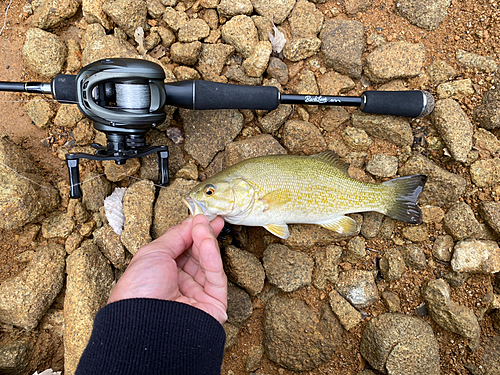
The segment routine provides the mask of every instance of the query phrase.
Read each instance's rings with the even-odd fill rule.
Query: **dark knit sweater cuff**
[[[221,324],[210,315],[201,310],[186,304],[170,301],[143,298],[118,301],[105,306],[96,315],[92,334],[86,349],[82,356],[76,374],[78,375],[93,374],[220,374],[225,340],[225,333]]]

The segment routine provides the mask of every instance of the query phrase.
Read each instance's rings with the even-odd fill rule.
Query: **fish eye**
[[[209,184],[207,185],[206,185],[204,189],[204,193],[206,196],[210,196],[214,194],[215,192],[215,187],[213,185]]]

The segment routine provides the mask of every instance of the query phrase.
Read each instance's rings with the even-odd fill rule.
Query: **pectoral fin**
[[[289,230],[287,224],[268,224],[270,225],[265,225],[264,228],[276,236],[286,240],[289,236]]]
[[[354,235],[357,231],[357,225],[356,221],[351,218],[347,216],[340,216],[328,222],[319,224],[321,226],[328,229],[341,234],[348,235]]]
[[[265,211],[278,208],[287,203],[290,201],[290,192],[285,190],[274,190],[262,197],[260,200],[264,202],[266,206],[267,207],[263,210]]]

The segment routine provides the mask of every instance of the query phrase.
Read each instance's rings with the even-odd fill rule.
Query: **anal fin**
[[[264,228],[276,236],[286,240],[289,236],[289,230],[287,224],[268,224],[270,225],[265,225]]]
[[[341,234],[348,235],[354,235],[357,231],[357,225],[356,221],[351,218],[347,216],[340,216],[328,222],[318,224],[325,228]]]

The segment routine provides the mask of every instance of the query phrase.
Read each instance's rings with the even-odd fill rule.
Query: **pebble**
[[[189,180],[185,180],[177,177],[169,186],[163,187],[160,190],[154,206],[153,215],[153,220],[151,229],[152,237],[156,239],[162,235],[166,230],[172,226],[179,224],[189,216],[189,211],[186,205],[182,202],[181,198],[190,192],[191,189],[199,183],[197,181]]]
[[[55,116],[53,121],[54,125],[61,127],[65,127],[71,129],[75,127],[79,121],[85,118],[82,113],[78,108],[78,107],[73,104],[61,104]]]
[[[146,18],[147,14],[147,9],[146,2],[139,0],[106,0],[102,5],[103,10],[113,21],[116,24],[132,39],[137,28],[142,27],[145,31],[147,28],[147,22]]]
[[[433,31],[441,24],[448,14],[447,10],[451,3],[451,0],[432,0],[424,2],[417,2],[410,0],[400,0],[396,6],[396,10],[400,15],[408,20],[412,24],[429,31]]]
[[[366,169],[369,173],[379,177],[394,177],[397,173],[399,162],[397,157],[383,154],[374,154],[367,164]]]
[[[286,121],[291,115],[293,111],[293,105],[280,104],[278,108],[269,112],[262,117],[258,119],[258,123],[261,130],[265,133],[272,134],[279,130]]]
[[[500,141],[495,135],[483,128],[478,128],[475,132],[473,137],[474,143],[474,148],[485,150],[491,154],[500,153]]]
[[[455,160],[465,163],[468,155],[472,148],[472,139],[474,130],[474,126],[466,114],[462,109],[459,103],[452,99],[444,99],[436,101],[434,110],[431,117],[433,124],[438,130],[450,153]]]
[[[236,110],[216,110],[200,111],[180,109],[179,112],[183,122],[186,138],[184,146],[185,151],[203,167],[207,167],[216,154],[221,151],[239,134],[243,127],[243,115]]]
[[[498,111],[500,111],[500,91],[498,87],[493,89],[486,91],[483,96],[481,105],[475,108],[473,112],[474,120],[478,122],[481,127],[488,129],[495,129],[500,127],[500,119],[497,115]]]
[[[84,17],[88,24],[92,24],[97,23],[101,25],[108,30],[112,29],[112,23],[102,8],[103,2],[90,1],[84,0],[82,3],[82,12]]]
[[[125,216],[124,228],[121,237],[121,241],[126,248],[131,254],[135,254],[141,247],[151,242],[150,230],[152,222],[153,207],[155,196],[155,188],[153,182],[146,180],[142,180],[135,183],[128,188],[123,199],[123,212]]]
[[[392,281],[400,279],[406,270],[406,266],[403,257],[402,253],[395,247],[391,247],[385,251],[383,255],[380,259],[380,270],[383,278],[387,281]]]
[[[365,151],[371,146],[373,142],[368,135],[363,129],[359,129],[351,126],[347,126],[342,134],[342,138],[345,144],[352,149],[358,151]]]
[[[244,290],[234,285],[229,285],[228,287],[227,314],[228,318],[227,321],[235,326],[239,327],[252,315],[253,309],[252,302],[250,297],[248,293]]]
[[[363,69],[362,64],[362,56],[366,47],[363,24],[357,21],[344,20],[340,19],[327,19],[320,33],[321,45],[321,50],[325,59],[325,63],[336,71],[344,75],[354,78],[360,78]]]
[[[428,66],[427,72],[429,76],[432,83],[436,86],[449,80],[453,79],[458,75],[455,69],[444,61],[442,60],[436,59]]]
[[[460,80],[442,83],[436,88],[437,99],[445,99],[450,98],[459,100],[474,94],[474,90],[471,79],[463,79]]]
[[[36,100],[29,100],[24,107],[28,115],[34,124],[41,129],[45,129],[50,123],[55,114],[47,100],[34,99]]]
[[[45,246],[39,247],[35,253],[32,259],[24,269],[16,275],[5,280],[0,285],[0,322],[18,327],[31,332],[38,324],[63,287],[65,275],[65,251],[63,246],[51,243]]]
[[[266,71],[269,76],[276,79],[280,84],[285,85],[288,81],[288,67],[281,59],[274,57],[270,57],[268,66]]]
[[[339,273],[339,278],[334,288],[355,307],[359,309],[365,308],[379,300],[379,293],[374,277],[373,272],[363,270],[351,269],[353,270],[344,271]]]
[[[380,238],[387,239],[391,239],[393,235],[396,225],[396,220],[391,218],[387,216],[384,216],[378,234]]]
[[[442,168],[426,157],[418,153],[414,153],[400,169],[398,173],[402,176],[417,174],[427,175],[428,179],[424,188],[419,197],[419,202],[424,205],[428,204],[441,207],[452,202],[457,201],[464,191],[466,187],[466,183],[465,179]]]
[[[227,44],[221,43],[219,44],[203,44],[196,67],[196,68],[202,76],[204,80],[212,80],[217,77],[219,77],[227,60],[235,51],[234,47]]]
[[[264,268],[258,259],[251,253],[245,250],[240,249],[230,244],[226,249],[223,257],[224,263],[224,268],[229,280],[230,280],[244,289],[252,296],[254,296],[261,292],[264,286],[265,274]]]
[[[343,2],[345,13],[351,17],[355,17],[358,13],[362,13],[368,10],[372,5],[372,1],[370,0],[347,0]]]
[[[345,253],[343,257],[345,261],[355,264],[358,261],[366,256],[365,244],[365,240],[360,236],[356,236],[349,240],[347,244]]]
[[[234,81],[241,84],[248,85],[262,85],[262,77],[251,77],[246,74],[241,66],[237,65],[233,65],[228,67],[224,74],[228,81]]]
[[[362,317],[361,313],[357,310],[343,297],[335,290],[334,290],[329,293],[329,302],[332,310],[341,323],[345,330],[349,330],[356,326],[362,321]]]
[[[88,210],[93,211],[97,211],[104,205],[104,200],[107,196],[111,194],[111,183],[103,176],[95,172],[91,172],[84,178],[82,178],[82,183],[81,187],[83,195],[82,202]]]
[[[137,52],[134,47],[127,42],[112,35],[104,35],[104,36],[91,39],[87,44],[82,53],[82,66],[84,66],[98,60],[106,58],[134,58],[137,56]]]
[[[258,0],[251,0],[255,11],[261,16],[265,17],[273,22],[278,25],[282,23],[288,16],[292,10],[297,0],[282,0],[278,1]]]
[[[98,246],[101,251],[109,260],[113,265],[116,268],[124,271],[129,262],[125,249],[120,239],[119,235],[115,233],[111,226],[105,224],[104,226],[94,231],[93,236],[95,242]]]
[[[197,41],[205,38],[209,36],[210,32],[210,28],[206,22],[202,19],[198,18],[195,18],[190,20],[181,26],[178,31],[178,41],[187,43]]]
[[[361,227],[361,233],[365,238],[370,239],[376,237],[380,230],[382,223],[384,219],[384,215],[376,212],[371,211],[369,212],[362,213],[363,217],[363,223]]]
[[[386,82],[396,79],[417,77],[421,72],[425,56],[425,49],[423,44],[419,43],[415,44],[407,42],[401,41],[386,44],[377,48],[369,54],[366,60],[366,73],[373,82]]]
[[[316,37],[322,28],[324,19],[323,13],[319,10],[316,7],[313,3],[305,0],[298,0],[288,19],[289,20],[292,37],[295,39],[306,37]]]
[[[447,262],[451,261],[454,244],[453,236],[452,238],[450,235],[439,235],[434,242],[432,249],[432,253],[435,258],[441,261]]]
[[[221,0],[217,7],[218,14],[224,17],[230,18],[239,15],[250,15],[253,11],[253,6],[251,0]]]
[[[330,132],[337,131],[341,125],[345,124],[350,118],[350,114],[344,108],[340,107],[334,107],[328,108],[323,110],[321,119],[320,126],[324,131]],[[321,85],[320,88],[321,91]]]
[[[36,28],[31,28],[26,33],[26,38],[22,52],[23,59],[28,68],[34,72],[48,78],[52,78],[61,72],[67,56],[67,48],[65,43],[56,35],[46,31]]]
[[[326,142],[320,130],[312,123],[300,120],[289,120],[285,122],[283,129],[283,144],[290,153],[295,154],[299,154],[312,155],[326,150],[327,148]]]
[[[172,61],[182,64],[191,66],[196,64],[197,61],[202,49],[202,43],[198,41],[187,43],[183,43],[177,42],[171,45],[171,49],[170,49]]]
[[[310,285],[314,264],[313,259],[305,253],[291,250],[285,246],[280,244],[270,244],[263,253],[263,264],[267,278],[269,282],[285,292],[291,292],[305,286]]]
[[[114,280],[114,273],[108,261],[100,252],[97,247],[89,240],[67,258],[66,274],[67,272],[64,306],[64,370],[66,374],[74,374],[78,363],[92,332],[94,318],[98,310],[106,305]]]
[[[319,91],[315,75],[312,71],[308,70],[302,75],[300,80],[297,84],[294,90],[294,93],[302,95],[318,95]],[[317,105],[309,105],[305,106],[309,112],[313,113],[317,113],[319,109]]]
[[[110,160],[106,160],[102,162],[102,163],[107,180],[115,182],[121,181],[128,178],[138,172],[141,166],[139,158],[133,158],[131,159],[127,159],[125,164],[119,165],[114,161]]]
[[[493,57],[483,56],[476,54],[460,49],[458,49],[456,53],[456,58],[457,62],[463,65],[467,68],[475,69],[481,72],[495,72],[498,70],[498,66]]]
[[[342,327],[328,305],[323,305],[318,314],[310,308],[302,301],[291,299],[284,295],[278,295],[268,302],[264,311],[263,325],[264,337],[263,341],[266,354],[269,359],[285,369],[296,371],[305,371],[314,369],[328,361],[341,341]]]
[[[33,347],[32,342],[23,338],[5,342],[5,339],[0,348],[0,372],[6,374],[14,374],[12,375],[27,373],[31,373],[33,370],[28,369]]]
[[[401,306],[399,297],[395,294],[387,290],[381,294],[382,300],[387,309],[392,313],[401,312]]]
[[[427,205],[425,206],[420,207],[422,212],[422,221],[427,224],[434,223],[441,223],[441,222],[444,217],[445,212],[441,207]]]
[[[424,224],[420,225],[413,225],[404,227],[402,231],[402,234],[404,238],[409,240],[413,242],[422,242],[428,239],[428,233],[427,226]]]
[[[268,134],[262,134],[230,143],[226,148],[224,158],[226,167],[236,164],[236,163],[250,158],[268,155],[286,154],[286,150],[279,143],[275,138]]]
[[[222,27],[222,38],[224,42],[233,46],[237,52],[238,52],[245,58],[249,57],[253,48],[259,41],[257,29],[254,23],[250,17],[245,15],[237,15],[225,23]]]
[[[67,238],[73,230],[75,226],[75,222],[66,212],[56,211],[49,215],[43,220],[42,225],[41,232],[43,237],[47,239],[60,237],[61,238]]]
[[[395,375],[412,374],[419,374],[438,375],[440,371],[440,364],[439,347],[431,326],[420,318],[397,313],[384,313],[370,320],[365,327],[362,333],[360,349],[361,354],[373,368],[381,372]]]
[[[260,41],[253,47],[248,58],[243,62],[243,68],[246,74],[251,77],[260,77],[266,71],[268,64],[272,51],[272,47],[270,42],[266,41]]]
[[[33,26],[42,29],[49,29],[59,24],[66,19],[68,19],[75,15],[81,5],[81,1],[77,0],[65,0],[56,2],[50,1],[42,1],[38,2],[38,6],[34,9],[33,15],[29,19]]]
[[[416,244],[407,244],[401,247],[401,253],[407,266],[414,269],[419,270],[425,270],[427,265],[425,254],[420,246]]]
[[[452,236],[456,240],[462,240],[470,237],[475,233],[479,231],[479,223],[476,218],[472,209],[466,202],[455,202],[447,211],[443,219],[443,225],[446,232]]]
[[[202,78],[201,77],[197,70],[194,69],[189,67],[183,66],[178,66],[173,69],[173,72],[178,81],[189,80],[199,80]]]
[[[351,90],[354,89],[355,85],[354,81],[349,77],[334,71],[329,71],[325,73],[320,75],[317,80],[319,91],[321,95],[328,95],[337,96],[346,93]],[[334,107],[328,109],[344,109],[341,107]]]
[[[253,346],[248,350],[248,354],[245,363],[245,370],[250,373],[259,369],[261,366],[262,358],[263,360],[264,349],[262,345],[257,345],[259,346]]]
[[[148,13],[153,19],[157,19],[163,16],[166,7],[164,6],[160,0],[148,0],[146,3]]]
[[[470,173],[472,181],[476,186],[481,187],[486,187],[494,185],[500,180],[500,159],[494,158],[496,159],[485,159],[479,160],[473,163],[470,167]]]
[[[401,147],[413,144],[413,135],[409,120],[403,117],[384,116],[369,114],[365,114],[359,111],[357,111],[352,114],[351,120],[353,126],[364,130],[371,136],[375,138],[382,139],[397,146]]]
[[[483,201],[478,205],[479,212],[481,216],[490,227],[498,234],[500,234],[500,202],[487,201]]]
[[[329,245],[315,253],[314,256],[315,265],[312,276],[312,284],[318,289],[322,290],[326,288],[328,282],[335,284],[338,279],[338,265],[343,252],[342,247],[334,245]]]
[[[479,339],[481,330],[477,319],[473,312],[468,308],[453,301],[450,296],[450,286],[442,279],[434,279],[427,282],[423,289],[422,295],[424,299],[431,318],[440,326],[444,329],[465,337],[474,341]]]
[[[500,271],[500,249],[496,241],[480,240],[471,240],[458,241],[454,248],[451,264],[453,271],[457,272],[484,273],[495,273]]]
[[[315,54],[320,50],[321,44],[321,40],[315,37],[307,37],[303,38],[294,39],[286,43],[284,47],[283,52],[284,57],[293,62],[296,62],[307,59]]]

